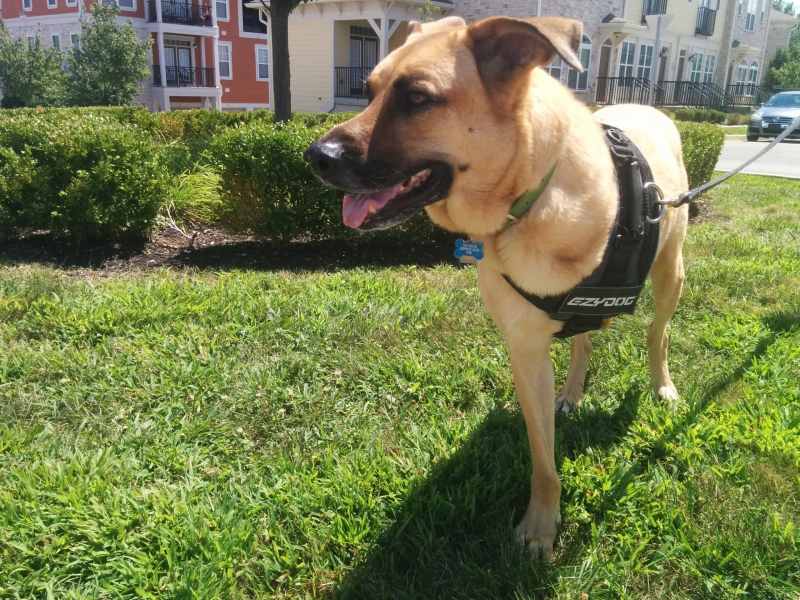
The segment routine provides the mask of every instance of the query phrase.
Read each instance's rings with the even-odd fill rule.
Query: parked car
[[[756,141],[761,137],[777,137],[800,113],[800,90],[782,92],[775,94],[752,115],[747,130],[747,141]],[[789,137],[800,140],[800,129],[796,129]]]

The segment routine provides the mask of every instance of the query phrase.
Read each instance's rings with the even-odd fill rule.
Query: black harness
[[[642,153],[621,130],[607,125],[603,125],[617,175],[619,190],[619,205],[615,222],[600,265],[574,288],[563,294],[555,296],[538,296],[525,291],[504,274],[505,279],[518,293],[535,306],[548,314],[552,319],[564,322],[563,329],[554,336],[564,338],[600,328],[605,320],[616,315],[633,313],[656,253],[659,239],[659,225],[656,218],[660,210],[656,192],[646,184],[653,181],[651,169]]]

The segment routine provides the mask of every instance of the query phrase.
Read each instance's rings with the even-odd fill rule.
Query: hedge
[[[713,124],[677,122],[676,125],[681,136],[683,156],[689,179],[690,188],[694,188],[710,180],[720,155],[725,136],[721,128]]]
[[[142,237],[148,233],[158,212],[167,184],[166,172],[159,159],[159,150],[150,137],[135,128],[90,115],[74,118],[51,118],[33,113],[0,118],[0,235],[10,236],[20,229],[45,229],[74,243],[90,240],[115,240]]]
[[[340,194],[320,184],[301,157],[309,144],[332,125],[350,115],[299,115],[288,124],[274,124],[270,112],[230,113],[192,110],[155,115],[142,109],[112,108],[108,109],[64,109],[0,111],[0,234],[10,235],[25,229],[45,229],[74,243],[89,239],[106,240],[145,236],[155,224],[159,209],[174,218],[215,222],[236,231],[246,231],[274,239],[307,238],[344,238],[360,235],[342,226]],[[725,136],[718,126],[699,123],[678,123],[691,186],[695,186],[711,178]],[[423,214],[387,234],[422,240],[443,234]]]

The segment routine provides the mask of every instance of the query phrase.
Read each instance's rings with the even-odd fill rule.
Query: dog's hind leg
[[[649,328],[648,339],[649,364],[652,384],[658,396],[674,407],[679,397],[670,375],[667,361],[668,347],[667,326],[675,311],[680,297],[685,277],[682,250],[683,235],[675,235],[677,239],[664,248],[651,269],[651,277],[655,307],[655,316]]]
[[[564,413],[568,413],[578,408],[584,393],[584,387],[592,346],[589,332],[573,336],[571,343],[571,360],[565,383],[556,399],[556,408]]]

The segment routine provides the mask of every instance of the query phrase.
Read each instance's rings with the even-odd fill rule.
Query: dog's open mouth
[[[391,186],[366,193],[349,193],[344,196],[342,204],[342,216],[344,224],[349,227],[362,230],[383,229],[394,226],[406,220],[425,206],[447,197],[452,181],[452,174],[450,166],[443,163],[433,163],[414,171],[404,180]]]

